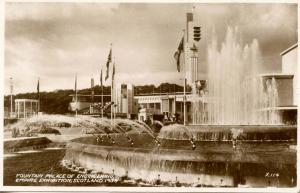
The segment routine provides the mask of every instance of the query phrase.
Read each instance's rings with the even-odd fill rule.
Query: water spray
[[[156,143],[159,148],[161,146],[161,142],[156,138],[153,138],[155,143]]]
[[[134,141],[128,136],[127,135],[127,139],[131,146],[135,145],[134,144]]]
[[[195,150],[196,149],[196,145],[193,137],[190,139],[190,143],[192,144],[192,150]]]
[[[237,145],[237,140],[241,133],[242,135],[243,131],[242,129],[237,129],[233,128],[231,129],[232,137],[232,145],[235,150]]]

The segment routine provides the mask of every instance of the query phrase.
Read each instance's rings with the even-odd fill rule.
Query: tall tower
[[[199,58],[198,45],[197,47],[198,42],[201,38],[201,29],[200,27],[195,25],[193,14],[194,13],[187,13],[186,18],[185,39],[184,45],[185,61],[185,73],[186,83],[191,86],[192,90],[192,96],[193,96],[191,104],[189,109],[187,113],[186,111],[187,109],[185,103],[184,106],[184,113],[185,111],[184,119],[184,123],[189,122],[193,124],[197,124],[201,118],[204,114],[204,104],[199,99],[198,93],[197,90],[197,82],[199,81],[198,74],[198,56]]]
[[[196,82],[198,79],[198,50],[197,43],[200,39],[200,27],[196,26],[195,26],[194,22],[193,13],[187,13],[186,18],[187,18],[186,22],[185,35],[184,39],[185,39],[184,45],[185,45],[184,49],[185,55],[185,76],[187,80],[187,84],[191,86],[194,93],[195,89]]]
[[[116,103],[118,104],[117,107],[117,112],[122,113],[130,114],[134,113],[135,109],[134,111],[134,86],[131,84],[117,84],[115,89],[116,95]]]

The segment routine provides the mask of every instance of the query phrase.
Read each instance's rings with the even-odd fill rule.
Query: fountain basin
[[[231,141],[233,136],[234,130],[238,132],[238,139],[245,141],[253,142],[262,141],[264,142],[269,141],[294,141],[296,144],[297,138],[297,125],[190,125],[186,126],[180,125],[164,126],[160,132],[159,137],[163,138],[172,139],[189,139],[192,137],[199,141]]]
[[[148,182],[153,182],[159,178],[164,181],[174,184],[175,179],[182,184],[191,185],[196,183],[206,186],[236,186],[239,184],[245,184],[252,187],[265,187],[270,185],[274,185],[282,187],[290,187],[295,185],[296,173],[296,150],[289,149],[289,145],[297,143],[293,140],[261,141],[250,140],[246,141],[241,140],[236,149],[234,149],[230,140],[226,141],[218,140],[220,141],[195,141],[196,149],[192,150],[189,140],[177,140],[160,138],[161,145],[159,148],[153,138],[147,134],[131,134],[127,136],[123,134],[110,135],[115,141],[114,145],[105,135],[101,136],[103,141],[97,141],[95,136],[88,136],[75,139],[68,144],[65,159],[70,160],[83,167],[101,172],[110,173],[120,176],[127,174],[130,178],[142,179]],[[278,172],[281,176],[277,178],[268,178],[264,176],[269,172]],[[128,136],[135,142],[133,146],[126,140]],[[276,132],[271,129],[266,129],[268,134],[271,131]],[[289,128],[294,132],[294,129]]]

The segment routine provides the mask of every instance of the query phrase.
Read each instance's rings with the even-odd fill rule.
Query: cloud
[[[41,89],[50,90],[67,88],[72,89],[74,85],[74,76],[77,72],[81,78],[81,85],[88,87],[91,76],[98,77],[100,70],[105,65],[111,42],[113,44],[113,54],[117,69],[118,76],[121,80],[138,84],[158,83],[167,81],[177,82],[180,76],[176,71],[176,67],[173,55],[178,46],[185,23],[185,13],[191,9],[191,4],[153,4],[141,3],[137,4],[129,3],[6,3],[5,24],[5,85],[7,85],[10,76],[14,77],[16,92],[35,91],[37,77],[41,77]],[[221,42],[224,38],[227,25],[238,26],[241,32],[243,43],[250,43],[254,38],[258,39],[263,54],[265,70],[271,71],[280,69],[280,52],[297,41],[297,4],[195,4],[195,19],[202,28],[202,38],[199,43],[200,57],[200,77],[204,78],[207,70],[206,61],[207,45],[211,38],[212,27],[216,29],[218,38]],[[5,86],[6,94],[9,88]]]
[[[264,4],[260,3],[256,4],[244,4],[218,4],[214,5],[200,4],[196,8],[196,15],[200,22],[203,30],[202,34],[203,38],[201,41],[200,46],[202,50],[206,50],[208,41],[211,39],[212,29],[215,28],[220,45],[224,39],[227,26],[237,26],[241,34],[241,41],[245,44],[252,42],[253,39],[257,39],[259,43],[263,56],[263,65],[262,70],[265,72],[269,72],[273,71],[277,72],[281,70],[281,58],[279,54],[284,50],[297,42],[297,4],[289,4],[285,3],[281,4],[277,3],[269,4]],[[206,52],[201,52],[200,57],[206,61]],[[205,73],[207,67],[204,61],[203,69]]]
[[[94,17],[112,15],[115,9],[117,9],[119,5],[118,3],[104,3],[103,6],[98,6],[94,3],[53,3],[49,2],[39,3],[28,3],[16,2],[12,3],[8,2],[5,7],[6,11],[5,16],[6,20],[32,20],[36,21],[63,20],[75,20],[79,19],[79,20],[83,19],[84,20],[91,16]],[[88,15],[87,12],[87,8],[88,10]]]

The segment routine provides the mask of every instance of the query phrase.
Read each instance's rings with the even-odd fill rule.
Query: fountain
[[[240,35],[238,28],[234,28],[228,27],[226,37],[219,50],[216,36],[214,35],[208,47],[208,55],[207,59],[208,69],[208,93],[203,97],[199,97],[194,93],[193,110],[193,124],[228,125],[282,125],[280,113],[274,109],[278,104],[278,95],[275,77],[270,79],[264,80],[259,75],[260,73],[259,68],[262,64],[258,41],[254,39],[251,44],[242,45]],[[204,114],[206,117],[202,118]]]

